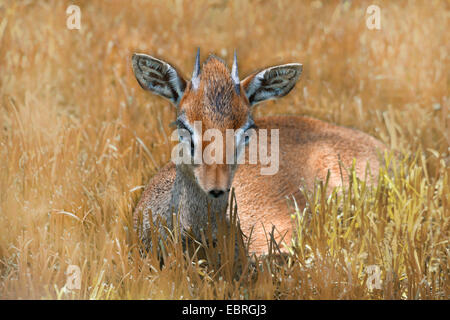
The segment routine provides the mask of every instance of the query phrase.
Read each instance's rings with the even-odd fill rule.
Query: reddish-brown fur
[[[375,182],[379,167],[379,163],[376,150],[381,151],[385,148],[383,144],[372,137],[359,131],[347,128],[335,126],[312,118],[292,116],[286,117],[277,117],[258,118],[256,122],[259,129],[280,128],[279,142],[280,148],[280,167],[278,173],[274,175],[260,175],[260,165],[253,165],[245,164],[240,166],[234,178],[233,185],[236,195],[241,226],[244,233],[248,235],[253,227],[250,251],[263,254],[267,249],[266,232],[270,232],[273,224],[276,228],[274,235],[278,241],[284,237],[285,243],[290,244],[292,235],[292,220],[290,216],[295,212],[292,199],[293,195],[301,211],[304,207],[305,202],[299,188],[304,186],[306,190],[311,190],[314,186],[314,179],[325,180],[330,169],[329,189],[341,185],[341,171],[343,176],[344,184],[348,181],[346,168],[352,167],[353,159],[356,159],[356,172],[359,177],[364,178],[367,163],[372,174],[371,179]],[[339,166],[339,159],[343,163],[342,172]]]
[[[243,232],[247,236],[252,232],[252,237],[249,250],[258,254],[267,252],[267,235],[275,225],[276,231],[274,235],[276,241],[283,239],[289,244],[293,235],[291,214],[295,213],[292,204],[293,196],[302,211],[305,202],[299,189],[304,186],[308,191],[313,188],[315,179],[324,180],[330,170],[329,189],[339,186],[348,179],[346,171],[356,159],[356,172],[360,178],[364,178],[367,164],[371,170],[370,180],[376,180],[379,164],[378,152],[385,148],[383,144],[372,137],[359,131],[330,124],[311,118],[293,116],[258,118],[255,122],[258,129],[279,129],[279,171],[274,175],[261,175],[261,165],[244,164],[239,166],[224,164],[201,164],[193,167],[177,166],[170,163],[151,180],[138,205],[136,212],[150,210],[154,213],[167,216],[171,206],[181,206],[190,228],[195,228],[205,223],[203,206],[210,205],[220,211],[225,207],[228,199],[210,199],[206,194],[213,189],[226,190],[234,186],[238,208],[238,214]],[[252,107],[245,93],[256,73],[241,81],[240,95],[235,90],[229,70],[221,60],[211,56],[203,65],[199,85],[195,90],[190,81],[178,106],[178,115],[184,115],[187,122],[191,125],[196,121],[202,121],[202,131],[212,128],[219,129],[225,137],[225,129],[240,129],[249,119]],[[272,143],[268,134],[268,144]],[[200,148],[205,149],[205,141]]]

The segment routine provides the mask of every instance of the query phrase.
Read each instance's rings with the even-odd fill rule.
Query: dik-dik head
[[[271,67],[254,73],[243,80],[239,81],[237,60],[235,54],[231,72],[222,60],[212,55],[200,67],[200,59],[198,50],[191,80],[185,80],[175,68],[166,62],[144,54],[134,54],[132,58],[133,71],[141,87],[169,100],[177,107],[177,117],[176,122],[180,139],[189,145],[191,164],[181,164],[201,188],[206,193],[212,197],[217,198],[227,194],[231,186],[233,176],[236,169],[236,162],[224,158],[231,147],[241,151],[248,141],[248,131],[255,126],[251,114],[252,106],[262,101],[282,97],[291,91],[300,76],[303,65],[294,63]],[[228,128],[235,130],[234,145],[225,145],[225,141],[222,149],[227,151],[211,155],[218,161],[201,161],[204,152],[209,140],[214,140],[205,133],[214,128],[226,137]],[[201,160],[197,161],[199,154]]]

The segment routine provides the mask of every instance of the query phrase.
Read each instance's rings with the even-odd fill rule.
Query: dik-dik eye
[[[255,124],[253,123],[252,123],[245,129],[244,134],[244,145],[248,145],[248,144],[250,140],[250,136],[255,132],[253,131],[257,128]]]
[[[179,137],[180,142],[185,142],[190,144],[190,148],[191,156],[194,157],[195,149],[194,143],[193,140],[193,133],[189,127],[182,121],[178,119],[175,123],[177,127],[178,131]]]
[[[192,139],[192,138],[191,136],[190,147],[191,153],[191,157],[194,157],[195,152],[195,148],[194,143]]]
[[[180,128],[178,129],[179,133],[179,138],[180,142],[187,143],[191,144],[190,145],[190,148],[191,156],[194,157],[195,151],[195,146],[193,140],[192,135],[189,131],[189,130],[184,129]]]

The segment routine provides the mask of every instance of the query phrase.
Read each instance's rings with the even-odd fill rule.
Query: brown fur
[[[199,87],[195,92],[190,85],[182,98],[179,113],[185,113],[188,122],[192,124],[196,121],[202,121],[202,135],[208,129],[219,129],[225,138],[225,129],[238,129],[244,125],[250,112],[250,108],[242,91],[240,97],[236,93],[228,69],[222,60],[214,56],[210,56],[203,64]],[[217,164],[213,165],[200,165],[194,169],[199,183],[205,190],[218,189],[226,190],[230,188],[233,168],[226,164]],[[208,141],[203,141],[202,152],[209,143]],[[223,163],[225,163],[225,151],[223,154]]]
[[[351,167],[353,159],[357,159],[356,164],[356,171],[359,177],[364,177],[367,163],[370,168],[374,180],[379,167],[379,163],[376,150],[382,151],[386,148],[382,143],[368,135],[356,130],[332,125],[312,118],[291,116],[287,117],[278,116],[256,119],[258,128],[280,128],[280,167],[278,173],[274,175],[260,175],[260,165],[243,164],[239,167],[234,177],[232,185],[235,190],[241,227],[245,235],[249,235],[252,229],[252,240],[248,251],[260,254],[267,252],[267,232],[271,231],[273,224],[276,228],[275,239],[279,241],[284,236],[285,243],[289,243],[292,236],[292,221],[290,215],[295,212],[288,200],[294,196],[301,211],[305,204],[299,189],[303,186],[312,189],[315,178],[325,180],[329,168],[330,172],[329,188],[341,185],[341,171],[339,167],[339,157],[344,167],[342,171],[345,183],[347,176],[345,168]],[[168,198],[173,189],[176,173],[175,165],[171,162],[152,178],[139,203],[138,208],[152,208],[156,212],[160,212],[161,205],[165,205],[169,202]]]
[[[294,197],[301,211],[306,204],[298,188],[303,187],[309,190],[313,188],[315,179],[325,180],[329,169],[330,173],[329,188],[342,185],[341,172],[345,183],[347,179],[346,168],[350,167],[356,158],[356,174],[363,179],[367,163],[372,171],[371,179],[376,180],[379,164],[377,152],[385,148],[383,144],[372,137],[356,130],[340,127],[307,117],[284,116],[262,118],[254,121],[258,129],[279,129],[279,171],[274,175],[260,175],[261,165],[244,164],[239,166],[226,164],[174,165],[170,163],[151,179],[139,202],[134,215],[136,225],[140,213],[143,212],[143,229],[141,236],[145,243],[149,242],[147,234],[149,223],[149,213],[151,209],[154,218],[160,216],[169,221],[174,211],[179,213],[182,228],[199,237],[202,229],[207,225],[208,208],[215,212],[221,213],[226,209],[228,200],[226,196],[215,199],[208,196],[208,192],[215,189],[226,190],[233,186],[235,190],[241,227],[245,235],[252,235],[249,251],[259,254],[267,252],[267,232],[272,231],[272,225],[276,227],[275,240],[279,241],[283,238],[288,244],[293,236],[291,214],[295,212],[288,200]],[[251,110],[249,102],[244,92],[256,73],[241,82],[240,96],[236,93],[228,69],[220,59],[212,56],[203,65],[198,88],[194,91],[191,83],[188,84],[178,107],[178,115],[183,115],[190,126],[196,121],[202,121],[202,131],[211,128],[220,129],[225,137],[225,129],[237,129],[242,127],[249,118]],[[342,172],[339,164],[340,160],[343,165]],[[207,143],[203,142],[202,151]],[[270,133],[268,139],[270,151]]]
[[[242,164],[234,176],[233,184],[237,199],[240,222],[244,234],[249,235],[253,227],[250,251],[261,254],[267,251],[266,233],[271,231],[273,224],[276,228],[275,237],[278,241],[284,236],[284,241],[289,244],[292,236],[292,221],[290,215],[295,212],[288,200],[294,196],[299,208],[303,210],[305,202],[298,188],[305,187],[308,191],[313,188],[315,179],[325,180],[330,169],[329,189],[341,185],[341,171],[339,165],[339,158],[343,165],[342,171],[345,184],[348,177],[345,169],[352,166],[353,159],[356,159],[356,172],[359,177],[363,178],[365,174],[366,164],[368,164],[372,173],[372,179],[376,179],[379,166],[377,150],[381,151],[385,148],[383,144],[372,137],[359,131],[347,128],[335,126],[312,118],[293,116],[286,117],[279,116],[256,119],[256,123],[259,129],[265,129],[279,128],[280,164],[278,173],[274,175],[260,175],[260,165]]]
[[[203,65],[198,91],[193,91],[191,86],[188,87],[180,103],[180,113],[185,112],[188,120],[191,124],[195,121],[202,121],[204,129],[216,128],[221,130],[230,129],[238,129],[244,124],[250,111],[250,107],[246,103],[242,103],[243,98],[246,96],[241,93],[240,97],[235,92],[229,72],[225,64],[219,59],[211,55]]]

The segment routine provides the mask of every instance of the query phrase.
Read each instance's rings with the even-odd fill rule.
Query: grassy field
[[[0,299],[449,299],[449,227],[450,57],[449,53],[450,5],[449,1],[202,1],[4,1],[0,2]],[[175,110],[167,101],[143,91],[132,74],[130,57],[133,52],[142,52],[161,57],[175,64],[188,76],[192,71],[196,47],[201,47],[203,59],[209,52],[218,54],[231,64],[233,50],[237,47],[242,77],[259,68],[281,63],[301,62],[304,72],[295,89],[284,99],[255,107],[254,115],[300,114],[359,129],[378,138],[399,154],[398,160],[386,156],[392,170],[381,169],[378,187],[373,187],[353,178],[347,192],[325,197],[320,187],[308,194],[307,210],[293,214],[300,236],[292,245],[290,256],[281,261],[271,256],[260,259],[258,266],[239,268],[232,260],[220,267],[191,253],[185,255],[176,239],[168,247],[163,268],[152,254],[142,257],[132,226],[131,215],[145,184],[170,158],[169,123],[175,119]],[[381,31],[366,28],[366,7],[376,3],[381,9]],[[66,8],[73,2],[81,7],[81,30],[68,30]],[[70,290],[66,284],[69,264],[80,267],[81,288]],[[379,271],[380,286],[369,287],[373,270]],[[217,250],[209,249],[209,259],[214,260]]]

